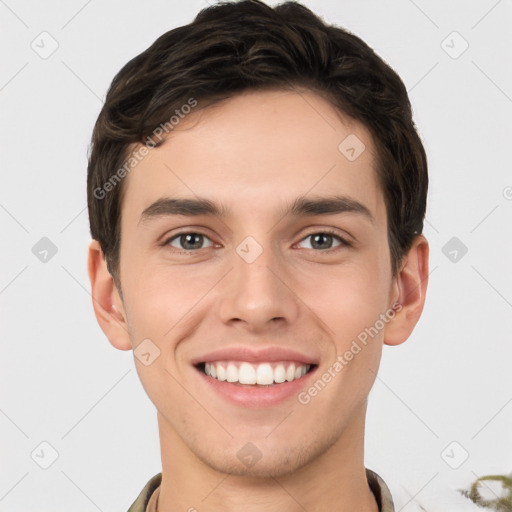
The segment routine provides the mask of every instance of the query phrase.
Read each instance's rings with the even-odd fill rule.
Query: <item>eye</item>
[[[210,243],[207,247],[213,246],[213,242],[205,235],[199,233],[193,232],[187,232],[185,233],[181,233],[170,238],[165,241],[164,245],[169,245],[178,249],[186,251],[191,251],[198,250],[204,248],[203,244],[207,239]],[[178,247],[174,244],[179,243]]]
[[[301,240],[300,244],[301,243],[311,238],[310,247],[305,247],[308,249],[319,249],[325,251],[325,250],[334,249],[341,246],[350,246],[350,243],[340,236],[332,232],[326,231],[311,233]],[[333,248],[333,243],[334,239],[338,239],[339,244]]]

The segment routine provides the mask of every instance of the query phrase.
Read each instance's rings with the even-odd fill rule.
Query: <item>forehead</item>
[[[122,208],[123,216],[131,223],[139,220],[138,216],[153,202],[162,197],[206,197],[229,207],[230,211],[249,209],[254,213],[271,216],[273,207],[279,209],[299,196],[344,194],[362,202],[377,218],[382,215],[383,199],[375,174],[375,148],[369,131],[360,123],[344,115],[317,94],[310,91],[252,91],[234,97],[202,110],[192,111],[180,119],[163,145],[148,152],[126,177]]]

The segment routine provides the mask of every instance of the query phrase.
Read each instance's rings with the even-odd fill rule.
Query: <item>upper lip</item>
[[[243,361],[256,363],[263,362],[294,361],[306,364],[317,364],[317,359],[313,357],[296,351],[291,349],[280,347],[268,347],[256,350],[252,348],[240,346],[218,349],[193,359],[191,364],[196,365],[200,363],[220,361],[222,360],[227,361],[231,360],[236,361]]]

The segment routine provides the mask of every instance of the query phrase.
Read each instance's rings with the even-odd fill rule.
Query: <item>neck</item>
[[[357,510],[364,512],[379,512],[375,498],[368,485],[364,463],[364,434],[366,407],[366,401],[353,417],[340,436],[322,453],[295,471],[278,476],[242,476],[219,472],[196,457],[184,443],[164,417],[159,412],[158,419],[161,446],[162,476],[158,502],[158,512],[192,511],[231,512],[242,510],[246,512],[318,512],[328,510],[339,512],[350,512]]]

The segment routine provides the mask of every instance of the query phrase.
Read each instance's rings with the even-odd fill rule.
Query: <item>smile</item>
[[[285,361],[253,363],[242,361],[210,361],[197,366],[204,374],[222,382],[237,384],[257,386],[268,386],[290,382],[300,379],[310,371],[314,365],[297,362]]]

